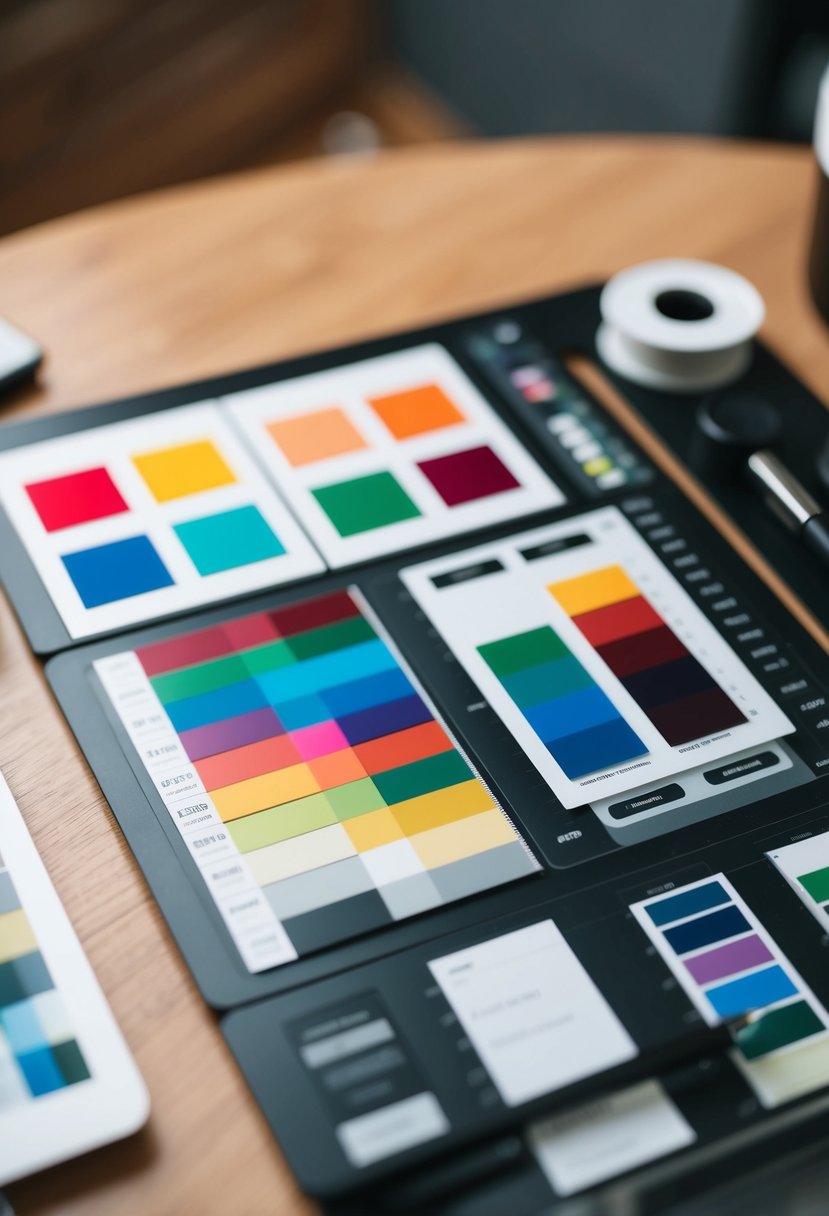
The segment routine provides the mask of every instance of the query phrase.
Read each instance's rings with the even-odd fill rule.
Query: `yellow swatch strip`
[[[602,569],[549,585],[547,589],[568,615],[575,616],[607,606],[640,595],[640,591],[627,575],[621,566],[610,566]]]
[[[356,849],[363,852],[403,839],[404,833],[390,808],[383,808],[345,821],[343,825]]]
[[[493,810],[411,836],[411,843],[424,866],[430,870],[505,844],[516,844],[515,831],[499,810]]]
[[[299,799],[320,791],[320,786],[307,764],[298,764],[275,772],[252,778],[212,791],[210,795],[223,821],[227,822],[240,817]]]
[[[406,836],[410,836],[492,809],[493,800],[482,785],[473,779],[453,786],[441,789],[395,804],[392,808],[395,818]]]
[[[13,960],[38,949],[36,938],[26,915],[22,908],[0,915],[0,964]]]

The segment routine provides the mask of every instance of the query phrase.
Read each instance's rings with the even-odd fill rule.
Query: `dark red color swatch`
[[[46,530],[51,532],[125,512],[129,508],[104,466],[29,484],[25,488]]]
[[[419,462],[418,466],[449,507],[494,495],[518,487],[519,483],[497,455],[487,445]]]

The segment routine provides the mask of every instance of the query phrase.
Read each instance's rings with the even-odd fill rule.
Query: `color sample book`
[[[607,507],[557,524],[407,568],[400,575],[414,599],[563,804],[572,807],[629,790],[791,733],[795,728],[662,563],[617,508]]]
[[[695,1006],[709,1024],[754,1010],[763,1015],[738,1034],[734,1058],[766,1107],[771,1106],[829,1082],[829,1015],[745,902],[722,873],[633,905],[630,909]]]
[[[825,932],[829,934],[829,831],[819,835],[807,838],[781,848],[769,851],[766,855],[815,917]]]
[[[11,450],[0,456],[0,499],[71,638],[81,638],[321,572],[323,562],[213,403],[201,403],[89,429]]]
[[[227,397],[222,403],[265,464],[331,567],[340,567],[562,504],[564,495],[523,448],[451,356],[439,344],[430,344]]]
[[[357,592],[343,590],[170,639],[96,662],[95,669],[216,903],[249,970],[257,971],[534,872],[538,865],[436,714],[415,678]]]
[[[0,1184],[136,1130],[146,1119],[148,1105],[146,1092],[48,878],[4,780],[0,776]]]

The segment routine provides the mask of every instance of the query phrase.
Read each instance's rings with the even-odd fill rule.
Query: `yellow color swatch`
[[[306,764],[298,764],[278,771],[247,779],[211,792],[211,797],[223,821],[227,822],[237,818],[299,799],[318,792],[321,788]]]
[[[391,809],[383,808],[345,821],[343,825],[356,849],[362,852],[388,844],[403,838],[404,834]]]
[[[627,575],[621,566],[611,566],[547,586],[548,590],[565,612],[572,617],[585,613],[640,595],[640,591]]]
[[[499,846],[516,842],[516,836],[510,824],[499,810],[492,810],[411,836],[411,843],[422,863],[428,869],[433,869],[486,851]]]
[[[212,441],[204,440],[161,449],[133,457],[133,462],[156,500],[161,503],[235,483],[236,477]]]
[[[410,836],[492,809],[493,800],[482,785],[473,779],[453,786],[433,791],[396,804],[392,808],[396,819],[405,835]]]
[[[21,909],[17,909],[0,916],[0,964],[10,961],[37,950],[38,946],[32,929],[25,912]]]

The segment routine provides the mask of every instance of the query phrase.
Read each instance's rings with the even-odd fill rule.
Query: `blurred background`
[[[810,139],[818,79],[829,58],[829,2],[818,0],[510,0],[0,0],[0,235],[96,203],[203,177],[314,156],[359,153],[456,137],[490,138],[527,134],[602,131],[667,132],[801,141]]]

